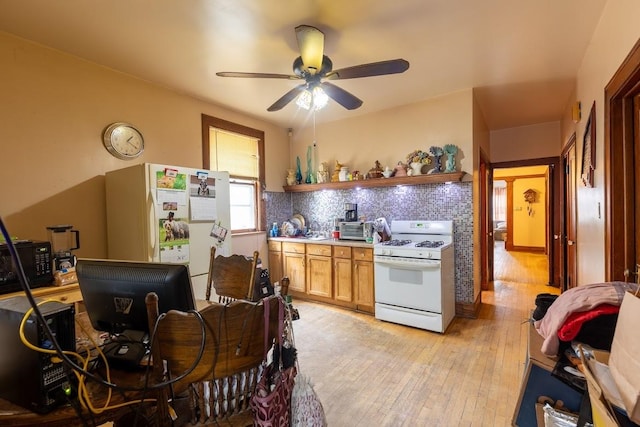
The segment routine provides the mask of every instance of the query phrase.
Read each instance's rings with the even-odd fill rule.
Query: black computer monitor
[[[76,270],[79,286],[87,313],[94,329],[116,334],[129,330],[149,333],[145,297],[150,292],[154,292],[158,295],[159,313],[165,313],[172,309],[186,311],[195,309],[194,295],[187,265],[144,262],[81,259],[77,261]]]

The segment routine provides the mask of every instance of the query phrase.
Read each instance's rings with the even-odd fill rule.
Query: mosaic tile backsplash
[[[266,196],[267,219],[269,227],[274,222],[280,224],[298,213],[305,217],[309,229],[323,231],[332,229],[334,218],[344,217],[344,203],[357,203],[358,216],[363,216],[368,220],[384,217],[389,224],[394,220],[452,220],[454,224],[455,275],[456,301],[462,303],[474,303],[473,278],[473,227],[472,182],[455,182],[409,186],[341,190],[328,190],[294,193],[268,192]]]

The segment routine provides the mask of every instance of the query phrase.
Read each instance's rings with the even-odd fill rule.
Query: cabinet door
[[[333,272],[335,295],[335,299],[340,301],[349,302],[353,302],[352,267],[352,263],[350,258],[333,258]]]
[[[307,290],[308,294],[330,298],[332,297],[332,277],[331,258],[326,256],[307,255],[306,273],[307,275]]]
[[[284,274],[288,276],[290,280],[289,290],[305,293],[306,292],[305,269],[305,254],[291,253],[285,252],[283,256],[283,260]]]
[[[356,306],[358,310],[370,313],[374,313],[374,271],[373,262],[358,260],[354,260],[353,270],[354,286],[356,294]]]
[[[278,251],[271,251],[270,249],[268,256],[269,266],[268,266],[271,284],[281,280],[284,276],[283,271],[283,261],[282,252]]]

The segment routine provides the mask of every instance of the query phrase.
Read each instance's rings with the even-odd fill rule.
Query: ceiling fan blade
[[[292,89],[286,93],[267,109],[267,111],[271,112],[280,110],[295,98],[299,93],[302,90],[306,87],[306,84],[301,84]]]
[[[295,29],[298,45],[304,67],[313,75],[317,73],[321,68],[324,54],[324,34],[318,29],[314,27],[306,25],[299,25]]]
[[[327,82],[322,82],[321,85],[322,88],[327,95],[345,108],[349,110],[353,110],[358,108],[362,105],[363,101],[358,98],[350,93],[339,87]]]
[[[337,70],[334,71],[327,74],[326,78],[334,80],[341,79],[348,79],[384,75],[402,73],[409,68],[409,62],[403,59],[393,59],[395,60],[390,60],[358,65]]]
[[[251,78],[265,78],[286,79],[293,80],[301,78],[295,75],[290,75],[270,73],[263,73],[241,72],[217,72],[216,75],[222,77],[228,77]]]

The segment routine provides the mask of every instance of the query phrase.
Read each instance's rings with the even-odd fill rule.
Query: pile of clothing
[[[541,350],[546,356],[554,357],[559,354],[563,343],[568,343],[575,340],[599,349],[610,350],[618,314],[625,292],[638,285],[630,283],[616,281],[584,285],[569,289],[558,296],[550,294],[540,294],[536,299],[536,309],[532,315],[535,328],[544,339]]]

